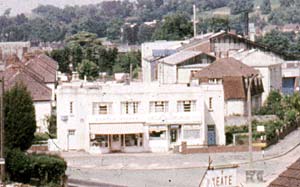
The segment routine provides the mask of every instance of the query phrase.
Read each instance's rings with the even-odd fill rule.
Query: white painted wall
[[[45,102],[39,101],[41,102],[34,102],[35,111],[37,126],[37,131],[40,132],[44,132],[48,131],[47,128],[48,123],[47,125],[46,117],[51,115],[51,102],[49,101],[43,101]]]
[[[77,140],[77,145],[76,149],[82,149],[90,152],[89,137],[90,131],[89,124],[110,124],[115,123],[119,124],[138,123],[142,123],[146,126],[158,124],[167,126],[174,124],[184,125],[185,124],[200,124],[200,139],[198,144],[205,144],[206,133],[205,129],[206,123],[204,105],[204,98],[210,95],[215,98],[215,111],[209,115],[213,117],[208,121],[216,125],[218,135],[217,144],[225,144],[225,138],[224,134],[223,87],[220,85],[210,85],[205,87],[205,90],[202,86],[192,87],[188,87],[185,85],[178,85],[174,84],[168,85],[161,85],[154,83],[150,84],[142,83],[133,83],[130,85],[126,85],[111,83],[104,84],[99,83],[66,83],[58,87],[57,92],[57,112],[58,144],[64,150],[68,150],[68,130],[72,129],[76,131],[75,135]],[[93,102],[112,102],[112,113],[107,115],[96,115],[92,114],[92,106]],[[168,145],[167,140],[165,143],[154,141],[149,141],[148,131],[146,130],[144,138],[144,149],[152,151],[163,151]],[[121,102],[125,101],[140,101],[139,113],[135,114],[121,114]],[[169,101],[168,112],[162,113],[149,113],[149,105],[150,101]],[[177,112],[177,100],[196,100],[196,111],[192,112]],[[73,114],[70,114],[70,102],[73,101]],[[191,140],[190,144],[194,144]],[[81,84],[84,86],[80,87]]]
[[[160,63],[158,66],[158,79],[161,84],[173,84],[177,83],[177,66],[175,65],[171,65],[163,63]]]
[[[247,112],[246,108],[247,108],[245,100],[236,99],[232,100],[234,99],[230,100],[227,100],[225,103],[225,109],[226,113],[225,111],[226,116],[242,115],[242,116],[246,114],[247,114]]]

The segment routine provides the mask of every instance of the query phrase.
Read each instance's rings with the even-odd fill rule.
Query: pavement
[[[245,152],[231,153],[220,153],[190,154],[186,155],[170,153],[145,153],[127,154],[121,153],[97,155],[83,152],[64,152],[60,154],[66,159],[68,166],[67,174],[73,179],[79,179],[92,182],[107,183],[126,186],[166,186],[197,187],[208,165],[209,156],[214,166],[220,165],[235,164],[239,165],[238,172],[238,181],[241,186],[265,186],[273,180],[291,164],[299,158],[300,152],[300,130],[298,129],[287,136],[276,144],[263,151],[253,153],[254,162],[250,167],[248,162],[249,158],[249,153]],[[246,179],[245,172],[249,168],[264,171],[264,183],[252,184],[246,184]]]

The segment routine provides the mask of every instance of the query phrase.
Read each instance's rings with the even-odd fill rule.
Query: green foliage
[[[30,158],[21,151],[16,149],[14,150],[6,150],[6,158],[5,156],[6,162],[6,171],[8,174],[10,180],[17,182],[29,183],[31,175],[32,167]]]
[[[18,82],[14,87],[9,90],[5,92],[4,98],[5,126],[5,146],[11,149],[18,148],[22,150],[27,150],[32,144],[34,138],[34,134],[36,130],[35,110],[34,108],[32,99],[30,94],[27,90],[24,84]]]
[[[91,61],[87,60],[83,60],[81,64],[78,67],[78,72],[81,79],[82,79],[86,76],[88,80],[93,80],[98,77],[98,68],[96,64]]]
[[[191,37],[192,35],[192,24],[188,17],[184,14],[176,13],[165,17],[164,20],[161,24],[155,31],[153,35],[153,39],[156,40],[181,40],[185,38],[186,37]]]
[[[57,134],[57,119],[56,115],[50,115],[52,116],[47,116],[48,130],[49,134],[52,136],[56,136]]]
[[[276,91],[271,91],[266,101],[265,102],[263,107],[259,110],[257,114],[262,115],[276,115],[281,119],[285,118],[284,117],[284,109],[282,105],[282,97],[280,93]]]
[[[33,144],[40,144],[44,141],[46,141],[50,138],[48,134],[44,133],[35,133],[34,136]]]
[[[269,14],[271,12],[272,8],[271,9],[271,4],[270,0],[263,0],[260,7],[262,14]]]
[[[147,42],[151,41],[152,35],[156,28],[152,26],[149,26],[145,24],[141,24],[138,29],[137,38],[138,36],[138,41],[141,43]]]
[[[132,65],[132,69],[133,71],[140,67],[141,57],[141,53],[139,52],[128,52],[130,53],[120,54],[118,55],[116,64],[114,65],[113,70],[114,73],[118,73],[122,72],[129,73],[130,71],[130,65]]]
[[[229,4],[230,9],[232,14],[240,14],[244,12],[251,12],[254,6],[254,1],[252,0],[231,0],[231,2]]]
[[[216,17],[205,18],[207,19],[202,20],[198,26],[201,32],[218,32],[222,30],[227,31],[229,30],[229,18],[227,17],[220,17],[214,16]]]
[[[56,184],[58,187],[61,181],[61,177],[66,174],[65,173],[67,166],[65,161],[61,158],[57,156],[43,155],[39,155],[35,154],[31,155],[27,155],[20,150],[14,149],[16,150],[7,150],[6,155],[6,169],[8,173],[9,179],[13,181],[25,183],[29,183],[31,178],[35,178],[39,180],[43,186],[49,184]]]

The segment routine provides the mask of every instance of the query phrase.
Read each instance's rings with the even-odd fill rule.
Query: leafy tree
[[[36,130],[35,110],[34,108],[32,99],[30,94],[24,84],[20,83],[16,83],[16,85],[9,90],[5,92],[4,98],[5,120],[5,146],[10,149],[18,148],[21,150],[27,150],[32,144],[34,138],[34,134]]]
[[[244,12],[251,12],[254,6],[254,1],[252,0],[231,0],[231,2],[229,4],[230,9],[232,14],[240,14]]]
[[[180,13],[176,13],[165,17],[163,22],[161,24],[155,31],[153,37],[153,39],[158,40],[179,40],[192,36],[192,24],[188,17],[185,15]]]
[[[88,60],[83,60],[81,64],[78,67],[78,72],[81,79],[82,79],[86,76],[88,80],[93,80],[98,77],[98,69],[97,65],[93,62]]]
[[[114,65],[113,70],[114,73],[118,73],[122,72],[129,73],[130,71],[130,64],[132,67],[133,72],[137,72],[134,70],[139,69],[141,60],[141,53],[139,52],[128,52],[130,53],[120,54],[118,55],[116,64]],[[136,75],[135,76],[136,78]]]
[[[155,27],[154,26],[150,26],[145,24],[141,24],[139,27],[137,37],[138,37],[138,41],[141,43],[148,42],[146,41],[151,41],[152,35],[155,30]]]
[[[291,6],[295,5],[295,0],[279,0],[280,6],[283,7],[293,7]]]
[[[229,30],[229,18],[227,17],[210,17],[212,18],[208,18],[201,21],[198,27],[199,27],[200,31],[205,32],[218,32],[222,30],[227,31]]]
[[[287,51],[289,48],[289,38],[287,36],[280,32],[275,30],[270,31],[272,32],[266,34],[264,37],[259,39],[258,42],[265,45],[269,47],[277,50],[278,51],[287,52]]]
[[[265,101],[264,105],[260,110],[258,113],[261,115],[276,115],[281,119],[285,118],[284,117],[284,109],[282,105],[282,101],[283,99],[280,93],[276,91],[271,91],[268,96],[266,101]]]
[[[271,8],[271,4],[270,0],[263,0],[261,6],[260,7],[262,14],[269,14],[270,13],[272,9]]]

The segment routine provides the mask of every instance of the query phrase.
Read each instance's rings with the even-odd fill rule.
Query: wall
[[[229,100],[225,101],[225,115],[227,116],[242,115],[242,116],[247,114],[247,106],[245,100],[235,99],[236,100],[231,99],[233,100]]]
[[[42,102],[42,101],[40,102],[34,102],[35,111],[37,126],[37,131],[40,132],[44,132],[48,131],[47,128],[47,122],[46,117],[51,115],[51,102],[49,101]]]
[[[163,63],[160,63],[158,66],[158,79],[161,84],[172,84],[177,83],[177,66],[175,65],[171,65]]]
[[[215,110],[212,115],[212,123],[216,124],[218,137],[217,143],[223,144],[225,141],[224,135],[220,135],[224,132],[224,126],[223,103],[221,95],[223,95],[222,86],[213,85],[213,88],[207,87],[205,93],[202,86],[192,87],[188,87],[185,85],[166,85],[139,83],[132,83],[128,85],[109,83],[101,85],[95,82],[94,86],[79,86],[83,83],[74,84],[65,83],[65,86],[59,86],[57,92],[57,114],[58,136],[58,142],[60,147],[65,150],[68,148],[68,130],[72,129],[76,130],[75,136],[77,140],[76,145],[76,149],[81,149],[89,151],[90,147],[89,142],[90,129],[89,124],[110,124],[115,123],[119,124],[138,123],[142,123],[146,126],[158,124],[166,126],[174,124],[184,125],[185,124],[200,124],[200,140],[197,144],[204,144],[206,138],[204,112],[204,94],[207,95],[211,94],[208,90],[213,89],[212,93],[216,97]],[[112,114],[104,115],[98,115],[92,114],[92,108],[93,102],[112,102]],[[139,113],[135,114],[121,114],[121,102],[125,101],[140,101]],[[160,113],[149,113],[149,105],[150,101],[169,101],[168,112]],[[177,112],[177,100],[196,100],[196,111],[192,112]],[[155,141],[149,141],[148,130],[144,135],[146,143],[145,150],[159,151],[164,150],[168,142],[164,143]],[[73,105],[73,114],[70,114],[70,101],[74,102]],[[191,145],[196,142],[190,141]]]

